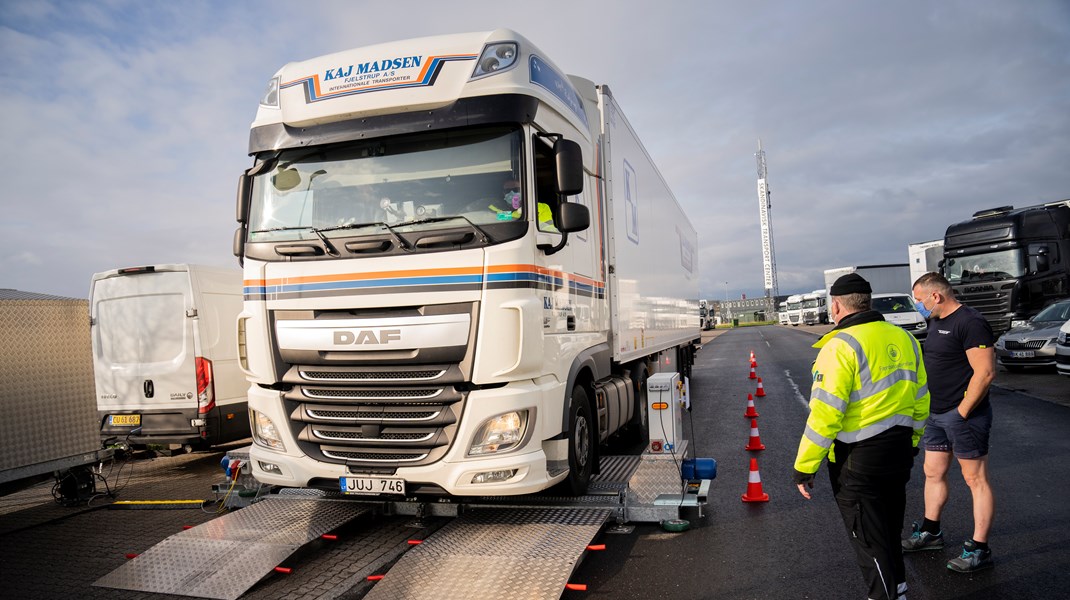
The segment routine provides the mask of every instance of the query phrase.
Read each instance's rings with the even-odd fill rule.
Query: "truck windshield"
[[[991,281],[1015,278],[1025,275],[1025,263],[1022,251],[1018,249],[955,257],[947,260],[944,267],[944,275],[951,284],[967,283],[987,280]]]
[[[818,307],[818,301],[815,299],[807,299],[803,301],[802,308],[814,308]]]
[[[523,188],[519,171],[521,142],[519,129],[494,128],[488,129],[438,132],[322,147],[285,150],[278,155],[272,168],[254,178],[249,228],[249,242],[263,242],[314,239],[320,236],[358,235],[365,226],[370,234],[381,234],[385,226],[399,232],[454,227],[466,221],[478,227],[519,220],[524,217]]]

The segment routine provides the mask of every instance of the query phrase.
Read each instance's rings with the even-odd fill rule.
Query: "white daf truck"
[[[605,85],[565,75],[546,55],[515,31],[424,38],[357,49],[285,65],[271,80],[252,125],[249,150],[255,164],[240,177],[234,247],[245,268],[245,305],[238,321],[240,360],[249,380],[253,476],[269,484],[413,497],[426,495],[503,496],[534,492],[564,482],[573,494],[585,492],[602,443],[631,422],[641,437],[646,428],[646,378],[659,371],[688,372],[700,340],[696,232]]]

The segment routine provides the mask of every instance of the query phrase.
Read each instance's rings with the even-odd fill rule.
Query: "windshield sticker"
[[[448,62],[476,60],[477,54],[454,54],[456,55],[394,57],[354,64],[334,66],[323,72],[282,83],[281,90],[303,85],[307,104],[335,98],[377,91],[433,86],[444,64]]]
[[[544,88],[563,102],[580,120],[585,128],[589,127],[587,117],[580,97],[578,93],[568,80],[547,63],[535,55],[531,55],[529,65],[531,82]]]

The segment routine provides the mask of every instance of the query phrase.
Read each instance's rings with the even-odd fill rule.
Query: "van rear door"
[[[197,386],[195,361],[194,320],[187,317],[187,310],[193,307],[190,277],[187,270],[158,271],[151,268],[123,269],[98,275],[91,291],[92,340],[99,411],[135,412],[174,408],[197,408]],[[145,435],[151,434],[146,423]]]

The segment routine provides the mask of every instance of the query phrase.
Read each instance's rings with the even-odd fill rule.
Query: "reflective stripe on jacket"
[[[880,319],[832,330],[813,346],[821,349],[814,364],[809,416],[799,447],[794,468],[801,473],[815,473],[826,455],[835,463],[835,456],[829,453],[835,439],[845,443],[857,443],[900,425],[913,428],[913,446],[918,446],[929,412],[929,395],[925,370],[918,341],[903,329]]]

